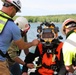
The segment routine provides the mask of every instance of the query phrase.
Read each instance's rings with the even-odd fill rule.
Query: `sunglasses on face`
[[[13,6],[11,3],[7,2],[6,2],[2,5],[6,7]]]
[[[6,7],[14,6],[14,7],[17,13],[19,10],[19,9],[12,4],[8,2],[6,2],[2,5]]]

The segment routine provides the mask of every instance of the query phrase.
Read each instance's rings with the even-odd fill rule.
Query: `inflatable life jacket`
[[[0,33],[1,35],[3,31],[8,21],[8,20],[13,21],[11,17],[4,13],[5,12],[0,11]],[[0,54],[2,57],[6,57],[6,53],[5,55],[0,49]]]
[[[48,59],[47,54],[48,53],[44,53],[42,57],[42,67],[38,69],[38,72],[42,75],[54,75],[54,72],[55,74],[57,69],[55,68],[58,68],[57,63],[57,61],[55,59],[56,56],[59,62],[60,58],[60,54],[63,43],[62,42],[57,46],[56,51],[59,53],[55,54],[50,54],[50,57]],[[38,46],[40,54],[42,55],[42,51],[43,51],[41,42]]]

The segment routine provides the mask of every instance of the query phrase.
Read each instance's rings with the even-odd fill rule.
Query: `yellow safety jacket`
[[[65,41],[63,45],[63,50],[64,62],[65,65],[73,65],[71,64],[76,65],[76,28],[75,30],[71,30],[66,36],[67,39]],[[68,54],[68,55],[67,56],[67,54]]]
[[[6,25],[6,24],[8,21],[9,20],[13,21],[11,17],[4,13],[5,12],[0,11],[0,35],[2,33]]]

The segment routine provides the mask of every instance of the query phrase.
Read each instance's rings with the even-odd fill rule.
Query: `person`
[[[33,61],[35,57],[34,53],[29,52],[26,56],[24,62],[28,63],[24,66],[23,64],[22,69],[22,73],[20,74],[25,75],[30,75],[28,73],[28,69],[30,69],[34,68],[34,66]],[[29,65],[30,64],[32,65]]]
[[[69,18],[65,20],[62,25],[62,33],[66,36],[66,40],[64,42],[62,49],[63,49],[64,63],[66,68],[68,72],[70,72],[76,75],[76,38],[75,40],[76,36],[76,20],[71,18]]]
[[[12,41],[11,45],[8,50],[7,52],[9,55],[8,59],[7,60],[8,64],[9,62],[9,67],[12,74],[15,75],[21,75],[21,69],[19,64],[24,65],[25,65],[25,62],[17,56],[20,56],[21,51],[20,51],[16,45],[15,45],[13,41]],[[22,36],[25,41],[27,41],[27,33],[30,28],[30,24],[29,26],[27,19],[24,17],[20,17],[16,18],[15,22],[14,20],[15,24],[17,24],[20,29],[21,31],[22,29],[21,34]],[[24,53],[27,55],[29,51],[27,48],[27,52]],[[30,63],[29,65],[31,65]]]
[[[14,43],[19,47],[20,50],[24,49],[22,50],[28,51],[25,49],[32,47],[30,46],[34,46],[38,45],[39,41],[38,39],[34,39],[33,41],[28,43],[29,42],[24,42],[24,40],[22,39],[20,30],[16,24],[14,23],[12,18],[16,15],[16,13],[21,11],[21,4],[20,0],[2,0],[3,2],[3,6],[0,12],[0,75],[10,75],[10,72],[7,65],[6,60],[6,53],[13,39]]]
[[[40,27],[39,25],[37,30],[39,34],[37,35],[41,42],[41,44],[40,42],[37,46],[34,54],[28,54],[26,57],[25,62],[30,63],[31,62],[32,64],[32,60],[37,59],[34,61],[33,62],[36,70],[35,71],[34,73],[33,71],[31,72],[31,68],[29,71],[28,66],[24,67],[26,66],[23,66],[23,70],[22,73],[23,71],[22,75],[27,75],[25,74],[23,73],[26,72],[30,71],[30,73],[28,75],[66,75],[66,71],[67,72],[65,68],[63,59],[62,48],[63,42],[58,39],[62,39],[59,35],[58,37],[59,28],[58,30],[58,26],[57,28],[53,23],[44,22],[46,23],[42,22],[44,23],[40,24]],[[31,61],[28,60],[32,57],[32,59]]]

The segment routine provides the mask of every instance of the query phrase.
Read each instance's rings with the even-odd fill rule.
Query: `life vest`
[[[11,17],[4,13],[5,12],[0,11],[0,35],[2,33],[6,25],[6,24],[8,21],[9,20],[13,21]]]
[[[38,72],[42,75],[53,75],[54,74],[54,70],[50,67],[53,67],[53,65],[57,64],[57,61],[52,61],[52,59],[54,56],[58,58],[58,62],[60,60],[60,56],[61,50],[63,43],[62,42],[60,43],[59,44],[56,49],[56,51],[59,53],[52,55],[54,54],[50,54],[50,57],[48,59],[47,54],[48,53],[44,53],[42,59],[42,67],[38,69]],[[38,46],[40,54],[42,55],[42,51],[43,51],[41,42]],[[46,66],[43,66],[44,63]]]

